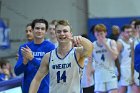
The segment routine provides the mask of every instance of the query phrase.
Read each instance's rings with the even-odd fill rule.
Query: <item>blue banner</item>
[[[98,24],[102,24],[106,25],[107,29],[108,36],[107,34],[108,37],[110,35],[112,31],[111,30],[112,25],[117,25],[121,28],[124,24],[130,24],[130,22],[134,19],[140,19],[140,17],[121,17],[119,18],[89,18],[88,21],[88,33],[89,39],[93,42],[95,40],[96,40],[94,36],[92,30],[91,32],[91,27],[94,25]]]
[[[0,20],[0,49],[6,49],[10,47],[9,37],[9,33],[10,29],[8,27],[1,18]]]

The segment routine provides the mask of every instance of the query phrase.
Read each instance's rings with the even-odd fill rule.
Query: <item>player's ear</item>
[[[73,36],[73,33],[71,31],[71,36]]]

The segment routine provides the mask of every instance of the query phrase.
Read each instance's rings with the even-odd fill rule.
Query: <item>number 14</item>
[[[60,71],[58,71],[57,74],[57,83],[60,83],[60,80],[63,80],[63,82],[66,82],[66,77],[67,79],[66,75],[66,71],[63,71],[62,75],[60,75]]]

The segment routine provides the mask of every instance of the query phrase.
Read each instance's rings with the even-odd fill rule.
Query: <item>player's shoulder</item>
[[[112,44],[116,44],[117,42],[113,39],[108,39]]]
[[[92,45],[95,46],[97,42],[97,40],[96,40],[92,42]]]
[[[51,42],[47,40],[46,39],[43,43],[43,45],[46,45],[48,47],[55,47],[55,45]]]
[[[29,41],[31,42],[27,42],[19,46],[21,47],[19,48],[29,46],[33,44],[33,41]]]
[[[49,62],[50,60],[52,51],[50,52],[48,52],[44,55],[43,60],[47,60],[44,62]]]

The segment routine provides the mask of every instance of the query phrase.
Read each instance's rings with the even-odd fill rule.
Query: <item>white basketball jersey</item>
[[[121,42],[123,47],[121,52],[119,56],[120,67],[131,67],[131,62],[132,58],[131,53],[131,47],[130,43],[127,43],[121,39],[118,39],[119,42]]]
[[[94,47],[93,56],[95,60],[95,75],[94,73],[95,77],[95,83],[99,83],[100,81],[100,83],[105,82],[117,80],[117,77],[115,73],[115,63],[113,58],[109,51],[107,50],[105,46],[100,46],[97,42],[96,40],[95,42],[93,42]],[[107,39],[107,41],[106,41],[109,46],[111,47],[111,39]]]
[[[81,87],[84,88],[89,87],[94,85],[94,75],[92,74],[91,73],[89,77],[87,77],[87,69],[88,71],[87,67],[88,63],[88,58],[86,58],[84,62],[84,67],[81,81]],[[92,66],[93,68],[93,64],[92,62]]]
[[[50,77],[50,88],[49,93],[80,93],[81,89],[80,82],[81,81],[82,69],[77,62],[75,50],[75,48],[72,48],[69,52],[64,58],[60,58],[57,54],[57,49],[56,49],[51,52],[50,59],[49,67]]]

